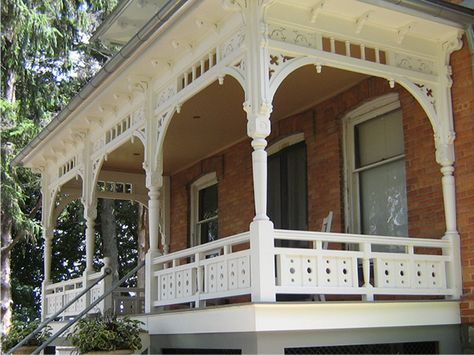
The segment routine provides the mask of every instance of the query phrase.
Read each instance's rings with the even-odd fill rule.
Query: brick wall
[[[400,87],[391,90],[386,80],[375,78],[369,78],[346,91],[298,115],[272,123],[272,134],[268,138],[269,146],[282,138],[297,133],[303,132],[307,146],[308,164],[308,219],[309,229],[317,231],[321,228],[322,219],[332,210],[334,214],[332,231],[339,232],[344,231],[344,217],[342,131],[342,117],[349,111],[370,100],[390,92],[399,91],[404,117],[404,123],[408,188],[409,228],[410,235],[422,237],[440,237],[444,230],[444,216],[442,206],[441,176],[435,160],[432,128],[424,112],[413,97]],[[172,224],[171,229],[172,239],[171,250],[177,250],[188,246],[189,232],[189,185],[199,177],[214,170],[218,172],[219,210],[219,238],[248,230],[249,224],[254,216],[251,162],[251,146],[249,140],[245,140],[211,158],[201,162],[172,176],[171,181],[172,190],[171,201]]]
[[[456,160],[455,167],[457,211],[458,230],[461,236],[461,246],[463,269],[463,301],[461,305],[462,321],[466,323],[474,323],[474,89],[470,54],[465,41],[462,50],[453,53],[451,60],[453,72],[453,79],[452,94],[456,136],[455,145]]]
[[[432,128],[423,110],[413,97],[401,87],[390,88],[386,80],[375,78],[369,78],[340,94],[306,111],[292,117],[272,123],[272,133],[268,140],[270,145],[283,137],[303,131],[307,145],[308,163],[308,221],[310,230],[320,230],[322,220],[331,209],[334,213],[333,232],[345,231],[344,216],[342,130],[342,118],[347,112],[372,99],[393,91],[399,92],[403,116],[403,125],[405,142],[409,235],[417,237],[441,237],[445,229],[440,170],[435,160],[435,152]],[[219,183],[219,238],[247,231],[254,214],[251,162],[251,148],[249,140],[245,140],[216,155],[172,176],[171,211],[171,251],[188,247],[189,229],[189,185],[206,172],[217,171]],[[453,54],[452,59],[454,85],[452,89],[456,136],[456,184],[459,231],[462,239],[462,254],[464,270],[464,301],[462,305],[463,322],[474,322],[474,113],[474,91],[469,53],[465,45],[462,50]]]

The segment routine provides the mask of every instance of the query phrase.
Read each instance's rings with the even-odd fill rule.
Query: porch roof
[[[88,105],[96,98],[98,89],[110,84],[110,76],[119,74],[127,64],[127,60],[141,48],[144,48],[152,35],[161,34],[183,13],[197,3],[195,0],[181,0],[179,1],[168,1],[148,21],[144,16],[136,21],[136,32],[115,56],[110,59],[98,73],[94,76],[68,104],[13,160],[13,165],[23,165],[34,168],[41,166],[41,160],[35,153],[39,152],[51,142],[51,138],[57,135],[58,130],[62,128],[78,114],[80,110]],[[360,0],[360,2],[375,6],[379,8],[386,8],[421,18],[432,23],[441,22],[440,26],[448,26],[461,29],[470,25],[474,22],[474,11],[458,6],[449,5],[441,1],[411,0]],[[97,37],[105,36],[106,31],[119,23],[121,18],[127,15],[127,8],[138,1],[122,1],[118,8],[99,30]],[[472,28],[468,33],[468,39],[472,40]],[[146,24],[140,29],[142,23]]]

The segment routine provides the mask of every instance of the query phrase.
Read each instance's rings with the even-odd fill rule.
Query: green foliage
[[[38,319],[28,323],[24,323],[19,321],[13,321],[12,326],[8,335],[2,337],[2,352],[4,353],[15,346],[38,327],[40,323]],[[51,335],[51,328],[47,325],[43,330],[38,333],[24,345],[27,346],[39,346],[48,339]]]
[[[34,242],[40,234],[39,218],[40,192],[38,176],[27,169],[12,167],[11,162],[14,156],[56,115],[108,58],[103,51],[83,42],[89,37],[93,29],[116,6],[117,0],[4,0],[1,7],[2,34],[1,39],[1,61],[2,73],[0,77],[1,149],[1,226],[6,232],[2,240],[2,260],[7,259],[14,245],[20,246],[25,237]],[[36,297],[39,286],[37,272],[42,269],[41,257],[34,256],[26,263],[28,253],[37,253],[41,251],[42,244],[34,244],[30,246],[23,246],[12,254],[12,294],[18,319],[28,320],[38,311],[39,299],[32,300],[32,294]],[[23,276],[29,273],[35,276],[28,280]]]
[[[12,294],[12,299],[16,301],[13,304],[13,317],[15,321],[26,323],[40,316],[41,298],[40,299],[41,290],[41,285],[43,277],[42,267],[43,243],[43,239],[39,237],[35,243],[20,243],[12,250],[11,259],[11,267],[14,271],[11,278]]]
[[[72,332],[67,335],[67,339],[82,353],[94,351],[110,351],[128,349],[135,351],[141,349],[141,342],[140,335],[142,322],[135,320],[131,320],[129,317],[119,318],[109,315],[95,317],[85,317],[78,321]]]

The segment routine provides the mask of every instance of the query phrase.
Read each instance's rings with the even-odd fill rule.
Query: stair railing
[[[104,272],[99,278],[95,280],[89,285],[79,293],[71,300],[59,310],[51,316],[45,320],[31,333],[5,354],[10,355],[15,352],[15,351],[26,343],[31,339],[51,322],[55,319],[68,308],[86,294],[91,289],[95,286],[113,271],[108,267],[106,267],[103,272]]]
[[[109,289],[105,291],[103,295],[98,298],[88,306],[80,313],[71,320],[64,326],[60,329],[47,340],[33,351],[32,354],[39,354],[43,350],[80,319],[86,314],[93,308],[101,302],[117,288],[126,281],[139,270],[145,265],[145,261],[142,260],[126,275],[112,285]]]
[[[103,300],[124,282],[138,271],[145,265],[145,261],[140,261],[134,269],[133,269],[118,281],[116,282],[98,298],[65,325],[57,332],[53,335],[40,346],[33,351],[32,354],[39,354],[43,350],[75,323],[86,314],[93,308]]]

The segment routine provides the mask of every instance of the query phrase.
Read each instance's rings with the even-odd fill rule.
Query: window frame
[[[355,127],[360,124],[384,115],[396,110],[400,110],[401,106],[398,93],[391,93],[370,101],[351,111],[343,117],[343,133],[344,183],[344,196],[345,208],[344,208],[346,224],[345,229],[346,233],[361,233],[360,189],[359,174],[360,172],[402,159],[406,157],[405,148],[403,153],[378,162],[368,164],[367,166],[356,168],[355,139]]]
[[[218,183],[216,172],[212,172],[202,176],[195,181],[191,184],[190,193],[190,246],[193,247],[201,244],[201,240],[198,228],[198,224],[204,222],[199,220],[199,192],[204,189],[214,185],[217,185]],[[216,219],[218,220],[219,213],[217,213]],[[218,206],[218,200],[217,203]]]

